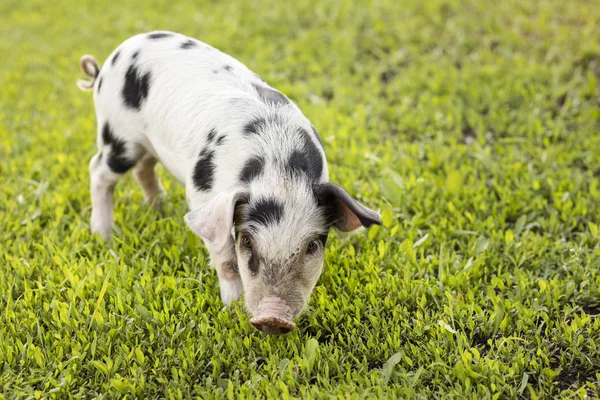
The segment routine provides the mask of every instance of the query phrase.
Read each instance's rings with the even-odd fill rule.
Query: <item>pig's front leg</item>
[[[237,271],[237,260],[222,263],[217,269],[219,280],[221,299],[227,305],[231,305],[232,302],[239,300],[243,290],[242,282],[239,274]]]
[[[234,244],[231,239],[229,244],[218,254],[212,249],[210,245],[206,245],[210,253],[212,266],[216,269],[218,275],[219,281],[221,298],[224,303],[229,306],[234,301],[239,300],[243,290],[242,282],[237,267],[237,257],[235,251]]]

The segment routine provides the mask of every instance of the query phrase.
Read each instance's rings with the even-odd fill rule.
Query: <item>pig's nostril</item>
[[[292,331],[297,327],[291,322],[285,321],[280,319],[271,317],[257,320],[251,320],[252,325],[258,330],[264,333],[272,335],[279,335],[286,334]]]
[[[285,327],[278,327],[266,325],[259,325],[253,324],[255,328],[262,332],[266,334],[275,335],[280,335],[285,334],[290,332],[294,329],[293,328]]]
[[[295,327],[290,327],[284,326],[286,327],[280,327],[279,330],[279,334],[286,334],[294,330]]]

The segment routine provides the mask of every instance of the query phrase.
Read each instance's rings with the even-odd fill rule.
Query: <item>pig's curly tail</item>
[[[87,75],[93,79],[91,80],[85,80],[79,79],[77,82],[77,86],[83,91],[88,91],[93,88],[96,79],[100,71],[100,67],[94,57],[90,55],[83,55],[80,60],[80,67],[83,72]]]

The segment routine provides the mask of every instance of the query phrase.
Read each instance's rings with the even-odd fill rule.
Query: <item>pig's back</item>
[[[142,143],[153,152],[177,179],[184,182],[200,150],[206,146],[209,132],[216,128],[221,135],[227,133],[229,146],[235,143],[232,136],[265,105],[257,98],[253,85],[267,85],[243,64],[232,57],[198,40],[177,33],[161,31],[137,35],[127,40],[114,50],[103,65],[95,86],[94,99],[100,124],[108,118],[116,126],[125,127],[115,134]],[[234,159],[229,166],[236,167]]]
[[[287,162],[296,150],[307,146],[319,149],[311,152],[317,164],[325,166],[313,174],[327,180],[327,170],[324,155],[318,141],[317,133],[298,108],[286,97],[269,86],[243,64],[232,57],[200,41],[173,32],[154,32],[135,36],[127,40],[112,53],[102,67],[94,92],[99,124],[104,117],[102,113],[110,113],[108,117],[116,126],[125,127],[125,131],[116,135],[127,135],[153,153],[179,181],[196,190],[195,198],[202,201],[238,182],[250,161],[258,157],[264,161],[264,167],[285,168]],[[196,170],[205,171],[210,169],[211,182],[203,182]]]

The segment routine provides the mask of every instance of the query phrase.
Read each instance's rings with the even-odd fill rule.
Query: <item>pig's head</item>
[[[363,206],[339,186],[332,183],[313,184],[301,177],[280,179],[268,175],[263,179],[257,179],[247,186],[234,188],[213,200],[214,205],[211,213],[203,213],[196,218],[205,218],[206,224],[214,224],[210,237],[201,234],[218,251],[219,247],[228,248],[234,243],[238,269],[243,286],[246,307],[250,313],[253,326],[264,333],[273,334],[283,334],[295,329],[293,320],[307,304],[311,293],[322,271],[324,259],[324,249],[329,231],[332,227],[344,232],[380,223],[379,214]],[[189,217],[185,217],[190,225],[198,233]]]

